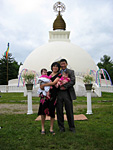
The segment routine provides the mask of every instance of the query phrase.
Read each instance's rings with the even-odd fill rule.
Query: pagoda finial
[[[66,8],[64,4],[63,3],[59,1],[60,2],[55,3],[53,7],[53,10],[59,13],[62,12],[64,12]]]
[[[53,9],[54,11],[58,12],[57,18],[55,20],[53,24],[53,30],[62,29],[60,30],[65,30],[66,28],[66,24],[61,15],[61,12],[64,12],[66,8],[64,4],[62,2],[58,1],[58,2],[54,4]]]

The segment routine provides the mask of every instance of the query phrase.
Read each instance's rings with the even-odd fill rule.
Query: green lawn
[[[27,102],[27,96],[23,96],[25,95],[22,93],[0,93],[0,97],[1,95],[0,99],[0,103],[18,103],[16,104],[22,103],[20,104],[25,103]],[[34,97],[32,98],[33,102],[34,103],[35,103],[39,102],[39,98],[38,97]]]
[[[82,107],[78,109],[77,113],[81,114],[85,114],[88,119],[87,121],[75,121],[76,130],[76,134],[73,134],[69,131],[67,122],[65,122],[66,132],[61,134],[59,131],[57,124],[57,120],[56,122],[55,120],[54,129],[57,135],[53,136],[49,133],[49,121],[46,121],[45,127],[46,131],[46,135],[42,135],[40,134],[41,126],[41,121],[34,121],[35,117],[36,119],[37,114],[30,115],[22,114],[11,115],[9,114],[1,114],[0,117],[0,126],[4,126],[3,127],[0,131],[0,150],[52,150],[50,149],[59,150],[112,150],[113,148],[113,98],[113,94],[111,93],[102,93],[103,97],[101,98],[92,98],[94,102],[93,103],[93,113],[92,115],[86,115],[86,112],[86,108]],[[6,101],[9,103],[14,103],[14,101],[16,101],[15,103],[21,103],[21,100],[28,100],[22,98],[26,98],[21,94],[23,93],[18,94],[10,93],[6,94],[4,93],[0,93],[1,97],[0,99],[1,103],[6,103]],[[76,101],[74,103],[75,106],[80,105],[82,106],[86,104],[86,98],[84,97],[78,97]],[[39,99],[35,98],[33,98],[33,103],[37,103],[35,101],[39,102]]]
[[[25,98],[23,93],[0,93],[0,103],[19,103],[17,104],[22,103],[20,104],[25,103],[27,102],[27,95]],[[113,102],[113,93],[110,93],[102,92],[102,97],[92,97],[92,103],[108,102],[111,101],[109,102]],[[85,103],[86,105],[87,98],[85,97],[77,97],[77,100],[74,101],[74,103],[83,103],[81,104]],[[39,98],[37,97],[33,97],[32,100],[33,100],[33,104],[35,104],[39,102]]]

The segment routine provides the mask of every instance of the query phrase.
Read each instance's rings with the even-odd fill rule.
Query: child
[[[51,81],[50,78],[50,76],[47,76],[47,69],[43,68],[45,69],[41,69],[41,75],[38,80],[38,83],[42,84],[47,83]],[[50,86],[45,86],[43,91],[39,86],[38,92],[39,96],[41,94],[43,94],[43,96],[47,96],[47,98],[50,98],[49,89],[50,91]]]
[[[70,77],[69,79],[68,74],[66,71],[62,73],[62,76],[59,80],[55,86],[58,88],[59,86],[61,90],[62,90],[66,89],[63,87],[64,84],[70,81]]]

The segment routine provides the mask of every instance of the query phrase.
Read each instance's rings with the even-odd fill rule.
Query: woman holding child
[[[50,75],[49,74],[49,79],[52,81],[49,83],[49,87],[50,85],[51,87],[49,91],[49,96],[46,96],[41,93],[40,92],[41,101],[40,99],[40,104],[39,108],[38,115],[41,115],[41,121],[42,127],[41,134],[45,134],[45,130],[44,126],[46,115],[50,116],[51,120],[50,118],[50,134],[51,132],[54,136],[55,134],[54,130],[53,132],[53,127],[55,115],[55,114],[56,98],[58,90],[58,88],[54,85],[58,82],[62,75],[59,73],[60,67],[59,63],[55,62],[51,65],[51,69],[52,71]],[[47,74],[47,71],[48,70],[44,69],[44,72],[46,72],[45,74]],[[42,84],[43,88],[46,84]],[[43,70],[42,71],[43,73]]]

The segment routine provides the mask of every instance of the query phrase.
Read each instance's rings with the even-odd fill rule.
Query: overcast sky
[[[49,36],[48,32],[53,30],[52,26],[57,14],[53,9],[53,5],[59,0],[0,0],[0,59],[7,48],[7,44],[9,41],[10,45],[9,52],[11,53],[17,62],[24,62],[27,57],[32,51],[38,47],[48,43]],[[89,53],[97,65],[103,55],[109,55],[113,61],[113,0],[62,0],[61,2],[65,4],[66,8],[65,12],[61,14],[66,23],[66,30],[71,31],[70,35],[70,39],[72,43],[79,46]]]

